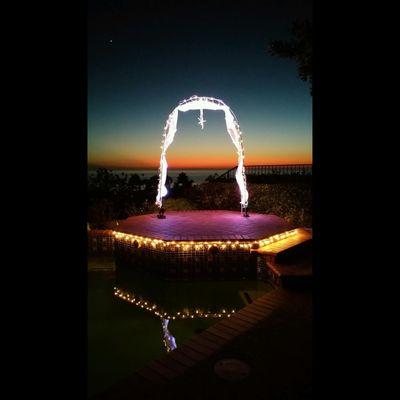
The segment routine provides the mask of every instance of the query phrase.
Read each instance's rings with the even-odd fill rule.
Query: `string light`
[[[167,176],[168,165],[166,159],[166,151],[173,141],[177,130],[178,112],[185,112],[191,110],[200,110],[200,115],[199,122],[203,130],[204,124],[203,109],[214,110],[220,110],[224,111],[227,130],[237,151],[238,157],[238,164],[235,175],[241,194],[241,200],[240,202],[242,207],[247,207],[249,194],[248,196],[244,163],[244,153],[242,135],[237,119],[232,110],[221,100],[210,97],[203,97],[193,96],[188,99],[181,101],[177,107],[172,111],[167,120],[164,128],[163,139],[161,148],[162,150],[160,159],[158,191],[155,204],[162,208],[162,198],[166,196],[168,192],[165,184]]]
[[[227,251],[239,249],[250,252],[251,249],[256,249],[281,240],[294,236],[298,234],[298,229],[294,229],[259,240],[248,242],[241,242],[237,241],[233,242],[229,241],[207,241],[203,242],[185,241],[181,241],[177,242],[146,237],[114,231],[112,232],[115,239],[124,243],[133,245],[138,248],[145,248],[162,251],[191,252],[207,249],[209,250],[213,247],[221,251]]]
[[[200,309],[196,309],[192,311],[186,309],[182,311],[178,311],[174,313],[162,312],[159,311],[159,307],[155,304],[152,306],[145,307],[149,302],[139,299],[133,293],[129,294],[114,286],[114,296],[130,303],[137,307],[147,311],[160,318],[161,319],[173,320],[191,318],[189,319],[200,318],[219,318],[230,317],[236,310],[232,309],[231,313],[227,314],[225,309],[222,309],[221,312],[216,312],[214,313],[210,311],[206,312]]]

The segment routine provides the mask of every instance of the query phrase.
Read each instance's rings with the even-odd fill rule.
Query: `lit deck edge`
[[[256,249],[259,254],[277,254],[289,248],[293,247],[306,241],[312,239],[312,232],[301,228],[297,228],[296,231],[297,231],[295,235],[290,235],[278,241],[271,242],[264,245],[260,245],[260,248]]]
[[[304,230],[300,228],[296,228],[258,240],[227,240],[223,241],[219,240],[199,241],[193,240],[189,241],[171,240],[166,240],[129,234],[116,231],[112,231],[112,234],[116,240],[120,240],[128,244],[136,244],[138,248],[141,247],[157,250],[174,251],[198,251],[207,250],[213,247],[222,250],[256,250],[285,239],[296,237],[298,235],[303,235]]]

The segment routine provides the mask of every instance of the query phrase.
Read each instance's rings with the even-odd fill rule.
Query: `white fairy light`
[[[198,119],[199,120],[198,124],[200,125],[202,130],[204,129],[204,124],[206,121],[205,119],[204,121],[203,114],[203,109],[200,109],[200,115]]]
[[[193,96],[188,99],[181,101],[177,107],[172,111],[167,120],[164,129],[163,140],[161,148],[162,150],[160,159],[159,178],[158,191],[155,204],[162,208],[162,198],[166,196],[168,192],[165,185],[167,174],[168,165],[166,159],[166,151],[173,141],[177,130],[178,112],[180,111],[185,112],[191,110],[200,110],[200,116],[198,119],[202,129],[204,128],[203,109],[214,110],[220,110],[224,111],[227,130],[237,151],[238,157],[238,164],[236,172],[236,180],[239,186],[241,197],[240,203],[243,208],[247,207],[248,203],[248,194],[246,182],[245,169],[243,161],[244,159],[244,151],[241,131],[237,120],[231,109],[221,100],[208,97],[203,97]]]

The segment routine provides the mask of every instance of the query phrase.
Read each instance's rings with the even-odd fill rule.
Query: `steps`
[[[312,231],[300,227],[297,234],[262,247],[254,251],[264,258],[266,262],[273,263],[292,263],[307,258],[311,255],[312,245]]]
[[[312,283],[312,231],[305,229],[298,229],[298,234],[260,248],[255,250],[259,255],[257,263],[257,271],[259,279],[268,281],[276,286],[285,288],[302,290],[310,288]]]
[[[177,377],[183,374],[187,369],[192,367],[215,354],[226,345],[236,338],[252,329],[261,321],[265,319],[278,308],[283,307],[287,307],[291,302],[290,294],[280,289],[275,289],[254,301],[253,303],[244,307],[239,312],[232,314],[231,318],[226,318],[198,334],[174,350],[137,371],[136,374],[146,381],[152,384],[164,384]]]

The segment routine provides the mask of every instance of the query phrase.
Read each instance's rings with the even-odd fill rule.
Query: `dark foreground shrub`
[[[248,184],[249,198],[249,211],[276,215],[285,219],[291,224],[298,226],[306,226],[310,227],[312,223],[312,201],[311,184],[302,182],[300,183],[264,184]],[[215,209],[240,210],[240,193],[236,183],[227,183],[211,182],[193,187],[190,191],[186,192],[187,199],[192,202],[197,209]]]

